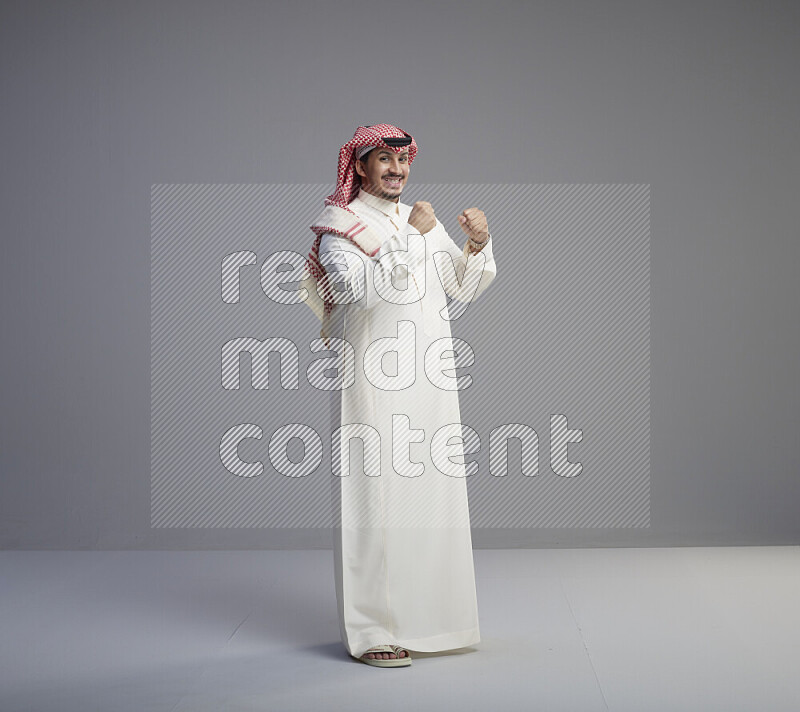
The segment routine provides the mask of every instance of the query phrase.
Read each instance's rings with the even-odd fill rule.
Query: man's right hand
[[[407,222],[417,229],[421,234],[425,234],[436,226],[436,219],[433,208],[429,202],[422,201],[418,201],[414,204]]]

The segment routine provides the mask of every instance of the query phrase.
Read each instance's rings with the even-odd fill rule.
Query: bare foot
[[[393,653],[389,653],[383,652],[371,653],[369,652],[364,654],[364,658],[365,657],[369,659],[395,659],[397,656]],[[399,656],[401,658],[407,657],[408,653],[401,648]]]

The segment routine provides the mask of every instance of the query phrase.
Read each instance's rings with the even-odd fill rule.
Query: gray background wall
[[[624,546],[798,543],[798,454],[798,224],[797,220],[799,5],[789,2],[408,2],[384,5],[358,2],[4,2],[0,8],[0,56],[2,64],[2,300],[3,368],[0,545],[5,548],[233,548],[329,546],[326,530],[150,529],[149,364],[149,196],[152,183],[333,183],[336,151],[357,125],[389,121],[414,133],[427,150],[412,172],[419,183],[647,183],[651,184],[652,372],[651,528],[647,529],[475,530],[474,546]],[[507,239],[521,255],[536,245],[519,234]]]

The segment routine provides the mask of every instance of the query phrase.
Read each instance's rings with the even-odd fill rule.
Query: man
[[[410,650],[430,652],[464,647],[480,641],[461,429],[454,355],[466,356],[464,343],[454,349],[448,318],[482,293],[495,277],[496,270],[486,216],[477,208],[467,208],[456,219],[468,239],[462,250],[450,238],[428,202],[416,202],[413,207],[398,202],[418,150],[414,138],[393,125],[383,124],[360,128],[339,153],[337,187],[312,227],[316,239],[308,258],[304,283],[310,294],[307,302],[322,321],[321,336],[330,349],[337,351],[339,388],[332,390],[333,448],[333,492],[337,520],[334,530],[334,561],[340,629],[348,653],[368,664],[384,667],[411,665]],[[350,459],[350,439],[363,443],[363,466]]]

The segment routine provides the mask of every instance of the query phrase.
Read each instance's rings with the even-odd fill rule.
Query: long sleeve
[[[419,235],[418,231],[410,224],[406,224],[402,229],[394,233],[382,243],[376,258],[370,258],[349,240],[331,233],[322,234],[320,246],[320,258],[327,272],[332,275],[331,283],[337,285],[334,290],[341,293],[340,302],[362,309],[372,309],[384,299],[380,295],[392,290],[392,273],[400,278],[407,279],[413,284],[413,273],[417,267],[408,245],[409,235]],[[411,274],[408,268],[409,263],[411,267]]]
[[[455,269],[455,276],[448,259],[441,255],[436,259],[438,272],[444,289],[447,295],[462,302],[474,302],[496,277],[496,265],[493,254],[493,241],[490,235],[486,245],[477,254],[470,254],[467,243],[462,250],[456,244],[446,231],[441,223],[437,219],[438,245],[446,250],[452,258]],[[480,272],[480,280],[475,288],[474,282]],[[453,281],[456,276],[458,281]]]

